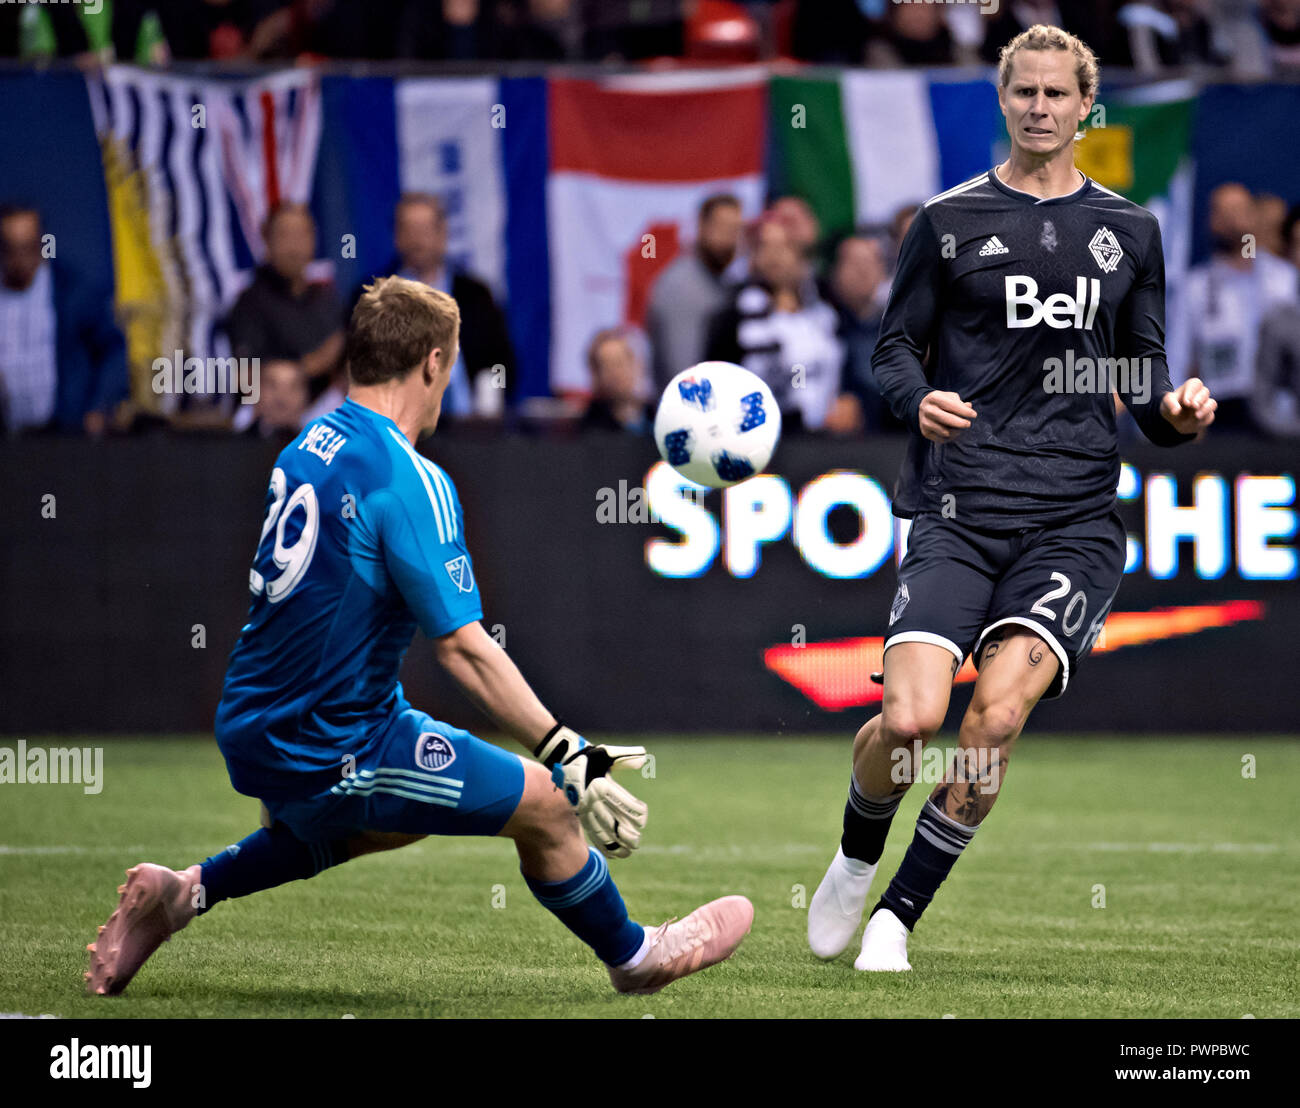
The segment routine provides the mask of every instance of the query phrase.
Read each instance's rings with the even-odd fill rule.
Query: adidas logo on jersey
[[[1006,325],[1010,329],[1035,327],[1041,322],[1054,329],[1074,328],[1092,330],[1095,314],[1102,300],[1100,278],[1076,277],[1076,293],[1074,297],[1064,293],[1056,293],[1041,301],[1037,299],[1038,285],[1034,278],[1024,275],[1005,276],[1004,283],[1007,312]],[[1021,315],[1021,306],[1028,308],[1028,315]]]
[[[999,238],[995,235],[990,238],[984,245],[979,252],[979,257],[986,257],[990,256],[1010,253],[1009,249],[1002,244]]]

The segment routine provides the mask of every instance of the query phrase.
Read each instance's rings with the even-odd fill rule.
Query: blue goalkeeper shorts
[[[498,835],[519,804],[524,788],[524,759],[410,707],[395,714],[380,742],[354,766],[346,759],[337,784],[309,798],[266,802],[269,813],[304,841],[345,838],[366,830],[429,835]]]

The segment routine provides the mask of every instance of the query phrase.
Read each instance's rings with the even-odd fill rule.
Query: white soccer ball
[[[706,360],[673,377],[660,399],[653,427],[660,454],[679,474],[701,485],[720,488],[733,485],[765,470],[780,438],[781,415],[771,390],[758,376],[737,364]]]

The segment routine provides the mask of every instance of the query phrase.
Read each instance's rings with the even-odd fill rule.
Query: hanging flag
[[[220,357],[229,353],[219,326],[265,252],[260,229],[268,212],[280,201],[306,202],[310,195],[320,123],[318,79],[308,71],[294,70],[252,80],[197,79],[115,65],[85,79],[105,174],[114,258],[118,312],[125,329],[134,401],[144,409],[168,410],[176,398],[158,396],[151,387],[152,360],[182,351],[185,357]]]
[[[1153,211],[1160,225],[1165,258],[1167,292],[1172,295],[1189,265],[1191,253],[1194,168],[1190,145],[1196,104],[1196,87],[1189,81],[1172,81],[1118,91],[1112,95],[1103,94],[1085,125],[1085,136],[1076,145],[1076,164],[1086,174],[1104,186]]]
[[[508,122],[497,78],[448,79],[402,79],[394,86],[400,191],[432,193],[441,199],[448,218],[448,261],[452,268],[465,270],[487,283],[500,300],[505,293],[506,186],[503,159],[503,139]]]
[[[943,74],[920,71],[874,72],[846,71],[837,77],[775,77],[771,79],[772,192],[802,196],[811,205],[826,235],[842,234],[862,225],[887,223],[900,207],[920,203],[994,165],[999,140],[1006,138],[994,87],[989,81],[951,80]]]
[[[402,192],[425,192],[438,196],[447,210],[449,263],[485,281],[504,308],[516,356],[516,395],[547,395],[550,315],[545,209],[547,80],[543,77],[402,79],[328,76],[322,78],[323,119],[312,204],[323,242],[336,252],[338,290],[348,300],[364,281],[391,268],[397,257],[392,233],[394,210]]]
[[[1300,201],[1300,83],[1210,84],[1200,90],[1194,105],[1195,122],[1190,141],[1190,152],[1195,161],[1193,258],[1200,263],[1211,251],[1208,215],[1211,191],[1227,182],[1238,182],[1255,194],[1278,194],[1290,204]]]
[[[733,73],[614,78],[598,81],[559,79],[550,81],[550,173],[547,198],[552,307],[551,386],[557,392],[586,392],[590,385],[585,349],[593,336],[602,328],[639,322],[651,280],[694,236],[699,204],[711,194],[728,191],[738,197],[746,218],[762,210],[765,130],[765,82],[760,72],[747,69]]]

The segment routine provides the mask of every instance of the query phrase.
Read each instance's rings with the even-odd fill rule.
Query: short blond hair
[[[402,378],[425,360],[434,349],[442,349],[447,368],[457,348],[460,317],[458,305],[451,296],[419,282],[394,276],[380,279],[366,286],[352,314],[346,338],[345,355],[349,376],[355,384],[369,385]]]
[[[1016,54],[1023,50],[1055,51],[1067,51],[1073,55],[1075,62],[1075,75],[1083,97],[1095,96],[1098,90],[1100,75],[1098,62],[1092,50],[1078,38],[1058,27],[1041,24],[1036,24],[1019,34],[1002,48],[999,55],[998,70],[999,88],[1006,88],[1009,84]]]

